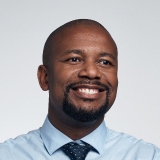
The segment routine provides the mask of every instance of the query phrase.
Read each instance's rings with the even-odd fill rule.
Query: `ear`
[[[47,68],[43,65],[40,65],[38,68],[37,77],[38,75],[39,84],[43,91],[47,91],[49,89],[48,82],[48,72]]]

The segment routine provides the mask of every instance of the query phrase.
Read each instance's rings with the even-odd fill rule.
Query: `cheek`
[[[54,75],[54,77],[53,77],[55,80],[57,85],[60,85],[64,90],[64,86],[65,88],[67,84],[77,80],[78,76],[79,68],[73,65],[74,66],[68,65],[66,65],[62,63],[60,63],[55,69],[53,73]]]
[[[49,79],[49,89],[52,94],[52,96],[53,96],[57,99],[62,99],[64,97],[64,93],[66,88],[66,85],[72,81],[73,77],[74,75],[75,77],[75,71],[73,74],[72,70],[68,70],[68,68],[64,66],[59,66],[61,67],[55,67],[55,68],[50,75],[52,76]]]
[[[114,102],[116,97],[118,85],[118,79],[117,78],[113,81],[112,82],[112,91],[110,95],[110,100],[109,103],[111,107]]]
[[[108,73],[107,75],[106,73],[106,79],[108,84],[111,86],[110,89],[109,103],[110,107],[114,102],[116,97],[118,84],[118,79],[117,74],[112,73]]]
[[[107,83],[111,85],[112,89],[117,88],[118,83],[117,70],[115,69],[113,70],[103,71],[102,74],[104,78],[104,81],[105,79]]]
[[[62,78],[61,74],[58,74],[58,72],[54,71],[53,70],[49,77],[49,98],[53,105],[57,106],[61,105],[61,104],[63,100],[64,95],[63,90],[63,83],[64,77]]]

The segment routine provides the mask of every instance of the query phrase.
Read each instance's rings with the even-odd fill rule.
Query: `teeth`
[[[81,89],[79,87],[78,91],[81,92],[89,94],[94,94],[99,92],[98,89],[87,89],[89,88],[83,89],[85,88]]]
[[[95,92],[92,90],[90,90],[90,94],[93,94]]]
[[[89,91],[91,90],[87,89],[84,91],[89,94],[91,92]]]

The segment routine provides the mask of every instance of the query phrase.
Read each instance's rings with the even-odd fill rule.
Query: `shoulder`
[[[15,151],[16,152],[22,152],[28,148],[30,148],[32,146],[38,144],[36,143],[41,143],[40,133],[39,128],[38,130],[34,130],[29,132],[30,133],[24,134],[19,136],[14,139],[9,139],[4,142],[5,143],[0,143],[0,160],[14,160]]]
[[[108,145],[112,148],[113,147],[116,151],[116,149],[120,151],[118,152],[124,153],[125,156],[133,154],[132,155],[139,157],[143,157],[144,160],[146,156],[146,160],[149,159],[148,157],[150,157],[150,159],[156,160],[160,160],[160,148],[159,148],[153,144],[145,142],[142,140],[141,139],[139,140],[136,138],[130,135],[124,133],[120,133],[109,129],[108,134],[106,140],[107,147]]]

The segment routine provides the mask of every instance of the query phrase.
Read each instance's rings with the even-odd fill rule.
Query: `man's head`
[[[81,20],[75,20],[67,23],[57,29],[50,35],[45,44],[43,55],[43,65],[39,66],[38,74],[39,82],[43,90],[49,90],[49,115],[51,111],[53,113],[51,114],[60,119],[67,119],[68,117],[77,121],[84,122],[96,121],[103,117],[105,113],[109,110],[113,103],[115,99],[117,90],[118,83],[117,74],[117,49],[116,45],[114,41],[106,29],[102,25],[95,21],[83,19]]]

